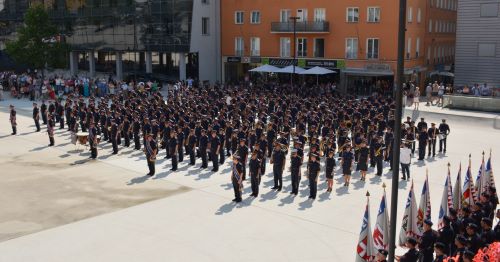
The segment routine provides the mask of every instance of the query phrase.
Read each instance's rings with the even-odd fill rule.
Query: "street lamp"
[[[399,178],[400,147],[401,141],[401,129],[402,107],[402,100],[404,68],[405,35],[406,27],[405,29],[406,21],[406,10],[407,0],[400,0],[399,17],[398,48],[397,71],[397,84],[395,92],[395,103],[396,101],[395,115],[393,153],[393,157],[392,170],[393,170],[392,179],[391,208],[390,217],[391,225],[390,223],[389,244],[389,257],[388,261],[394,262],[395,256],[396,227],[398,198]]]
[[[293,77],[295,73],[296,54],[297,53],[296,48],[297,48],[296,43],[296,24],[298,19],[299,21],[300,17],[294,16],[296,17],[290,17],[289,19],[293,21],[293,44],[293,59],[292,64],[293,72],[291,75],[291,87],[293,87]]]

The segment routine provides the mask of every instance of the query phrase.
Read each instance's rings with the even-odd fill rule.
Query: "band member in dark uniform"
[[[427,147],[428,135],[427,128],[423,127],[420,131],[418,135],[419,147],[419,156],[418,160],[424,160],[426,147]]]
[[[187,153],[189,154],[190,158],[190,165],[195,165],[196,161],[196,156],[195,158],[196,150],[196,142],[195,130],[193,129],[191,129],[188,138],[188,145],[187,149],[188,149]]]
[[[136,150],[140,150],[141,146],[140,141],[140,135],[141,125],[138,117],[136,116],[134,116],[133,128],[133,132],[134,148]]]
[[[129,147],[130,145],[130,132],[132,128],[132,127],[129,120],[127,116],[124,116],[123,125],[124,144],[125,147]]]
[[[430,157],[432,151],[432,157],[435,157],[436,143],[437,136],[439,133],[439,132],[435,124],[436,123],[431,123],[431,128],[428,129],[428,152],[428,157]]]
[[[309,182],[310,194],[309,199],[313,199],[313,201],[316,197],[318,180],[320,168],[320,163],[316,160],[320,157],[319,156],[315,154],[311,154],[311,158],[308,164],[308,176]]]
[[[231,175],[231,179],[234,191],[235,199],[233,199],[233,202],[237,202],[238,203],[242,201],[242,177],[243,167],[241,163],[239,163],[239,156],[235,155],[233,157],[233,161]]]
[[[384,151],[383,144],[383,138],[381,137],[377,137],[374,146],[374,150],[375,150],[374,154],[377,171],[376,175],[379,176],[381,176],[383,171],[383,149]]]
[[[250,196],[257,197],[259,193],[259,187],[261,179],[260,168],[260,161],[258,158],[258,152],[253,150],[249,164],[249,168],[251,181],[252,194]]]
[[[113,151],[112,155],[113,154],[118,154],[118,146],[117,142],[119,130],[118,132],[118,126],[115,119],[112,119],[110,137],[111,140]]]
[[[48,116],[48,121],[47,130],[49,138],[50,144],[47,146],[54,146],[55,143],[54,138],[54,133],[55,121],[52,115],[50,113]]]
[[[172,159],[172,166],[171,171],[176,171],[178,167],[178,142],[177,133],[174,128],[171,132],[171,136],[169,141],[168,144],[169,151]]]
[[[402,256],[396,256],[396,261],[403,262],[417,262],[420,256],[420,254],[416,249],[417,244],[417,240],[415,238],[409,237],[406,242],[406,246],[409,250]]]
[[[357,165],[357,170],[359,170],[361,175],[361,181],[365,181],[366,179],[366,174],[368,169],[369,153],[369,149],[368,149],[366,141],[365,140],[361,143],[359,151],[359,157]]]
[[[300,168],[302,164],[302,157],[298,154],[298,150],[295,148],[290,151],[292,152],[291,159],[291,165],[290,169],[291,171],[291,175],[292,189],[291,194],[295,195],[299,194],[298,193],[301,177],[301,173]]]
[[[449,136],[450,130],[449,125],[447,124],[445,119],[442,119],[442,123],[440,124],[438,129],[439,129],[440,138],[439,143],[439,153],[444,152],[442,153],[446,153],[447,139],[448,134]]]
[[[344,177],[344,182],[345,180],[344,186],[349,186],[351,175],[352,169],[352,165],[354,161],[354,155],[352,152],[351,145],[347,144],[346,145],[343,152],[341,156],[341,161],[342,173]]]
[[[327,192],[332,192],[333,184],[333,172],[336,165],[335,160],[335,151],[333,150],[328,150],[326,158],[325,166],[327,184],[328,188],[327,187]]]
[[[201,133],[199,145],[200,155],[202,160],[202,164],[200,168],[202,168],[203,169],[208,167],[207,156],[208,138],[208,137],[206,134],[206,130],[204,129],[200,131],[202,132]]]
[[[97,129],[95,126],[94,121],[90,122],[89,133],[89,141],[91,152],[91,157],[92,159],[96,159],[98,154],[97,149]]]
[[[47,123],[47,106],[45,102],[46,101],[42,101],[42,104],[40,108],[42,120],[43,124],[46,125]]]
[[[56,111],[58,122],[59,120],[60,129],[64,129],[64,112],[64,106],[60,103],[56,103]]]
[[[283,171],[285,164],[285,154],[281,148],[281,145],[278,143],[276,143],[275,148],[272,152],[272,154],[270,163],[273,164],[274,187],[271,189],[281,191],[282,187],[282,177]]]
[[[36,132],[40,132],[41,131],[40,126],[39,120],[40,118],[40,114],[39,109],[37,105],[37,103],[33,103],[33,117],[36,128]]]
[[[158,150],[158,148],[155,140],[152,139],[152,134],[148,134],[146,135],[145,148],[145,152],[149,171],[148,176],[154,176],[155,174],[155,165],[156,157]]]
[[[212,130],[210,141],[210,153],[211,159],[213,166],[212,172],[218,172],[219,166],[219,158],[218,158],[220,151],[219,153],[220,147],[220,143],[216,130]]]
[[[13,105],[10,105],[10,119],[9,119],[11,124],[12,130],[13,131],[11,135],[16,135],[17,133],[17,124],[16,117],[17,113]]]

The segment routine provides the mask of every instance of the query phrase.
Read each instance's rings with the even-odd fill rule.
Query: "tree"
[[[45,8],[42,4],[34,4],[26,11],[24,18],[24,23],[17,32],[17,40],[6,42],[6,52],[18,63],[26,65],[35,69],[44,69],[46,64],[51,67],[64,67],[68,50],[68,46],[64,43],[56,41],[58,35],[56,26],[53,25]]]

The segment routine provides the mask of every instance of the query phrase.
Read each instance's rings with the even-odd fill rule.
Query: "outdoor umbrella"
[[[337,72],[328,69],[316,66],[312,68],[299,73],[299,74],[306,75],[316,75],[317,77],[317,85],[319,82],[319,75],[323,75],[335,73]]]
[[[299,74],[301,72],[305,71],[305,69],[297,66],[295,66],[295,70],[294,71],[294,66],[290,65],[291,66],[288,66],[277,71],[277,73],[290,73],[290,74],[294,72],[297,74]]]
[[[281,69],[270,65],[262,65],[262,66],[249,70],[251,72],[263,72],[272,73],[277,72]]]

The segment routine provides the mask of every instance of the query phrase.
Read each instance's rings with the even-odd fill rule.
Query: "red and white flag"
[[[428,176],[426,173],[426,179],[423,186],[418,211],[418,219],[417,223],[419,227],[420,232],[423,232],[423,225],[425,220],[431,218],[431,206],[429,189]]]
[[[413,180],[408,196],[406,204],[401,228],[399,236],[399,245],[404,247],[408,237],[415,237],[417,238],[421,236],[417,223],[417,208],[415,196],[413,186]]]
[[[453,208],[456,210],[460,210],[462,207],[462,195],[463,197],[462,190],[461,171],[461,162],[459,168],[459,169],[457,177],[456,182],[453,188]]]
[[[383,249],[387,249],[389,244],[389,218],[387,209],[387,205],[385,189],[384,187],[384,193],[380,205],[378,212],[377,219],[373,234],[374,245],[376,250]]]
[[[438,224],[438,228],[440,229],[444,226],[444,222],[443,220],[444,216],[450,215],[449,214],[450,207],[451,208],[453,208],[453,195],[451,183],[451,178],[449,166],[448,167],[448,172],[443,192],[441,204],[439,214]]]
[[[462,205],[466,206],[470,206],[474,204],[474,200],[475,190],[472,176],[471,171],[471,166],[470,155],[469,158],[469,165],[467,170],[463,187],[462,201]]]
[[[363,222],[361,230],[357,247],[356,258],[355,262],[370,262],[375,258],[376,252],[374,246],[374,242],[372,236],[371,228],[370,223],[370,215],[369,200],[368,198],[363,219]],[[366,196],[369,196],[368,192]]]

